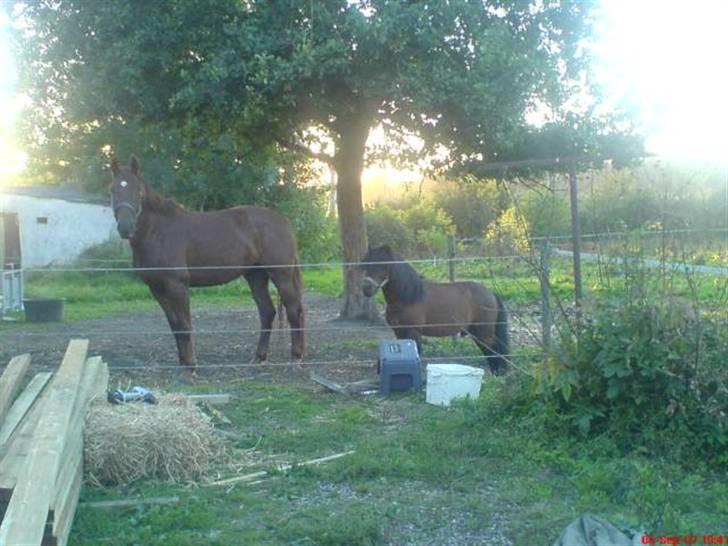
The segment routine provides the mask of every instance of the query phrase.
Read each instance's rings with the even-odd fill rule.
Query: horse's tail
[[[508,314],[506,310],[502,299],[499,295],[495,294],[497,305],[497,315],[495,329],[495,351],[498,355],[492,360],[495,360],[493,368],[499,370],[501,373],[506,371],[508,367],[505,355],[509,355],[510,348],[509,339]]]

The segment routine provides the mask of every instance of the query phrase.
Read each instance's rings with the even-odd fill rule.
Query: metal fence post
[[[551,331],[552,319],[550,303],[550,244],[548,240],[544,240],[541,245],[540,260],[539,277],[541,289],[542,307],[542,341],[546,358],[548,358],[551,344]]]
[[[573,264],[575,297],[575,302],[577,322],[579,322],[581,315],[582,287],[581,262],[581,232],[578,205],[578,188],[576,170],[575,165],[572,165],[569,172],[570,203],[571,213],[573,253]]]

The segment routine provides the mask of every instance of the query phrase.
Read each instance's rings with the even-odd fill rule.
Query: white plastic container
[[[479,396],[484,373],[483,369],[457,364],[428,364],[427,371],[426,403],[442,406],[449,406],[452,400],[459,398],[469,397],[476,400]]]

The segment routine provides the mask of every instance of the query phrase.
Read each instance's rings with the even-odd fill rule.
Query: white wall
[[[19,220],[23,268],[42,267],[53,263],[60,264],[72,261],[87,247],[118,237],[111,207],[97,204],[79,203],[56,199],[40,198],[9,194],[0,194],[0,211],[17,213]],[[38,217],[47,217],[47,223],[38,223]]]

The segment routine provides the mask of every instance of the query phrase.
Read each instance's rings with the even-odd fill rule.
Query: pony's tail
[[[507,359],[502,355],[510,355],[510,350],[508,320],[508,314],[505,308],[502,298],[496,294],[497,308],[497,314],[495,330],[495,351],[498,355],[493,359],[495,366],[492,367],[500,373],[504,373],[508,368]]]

